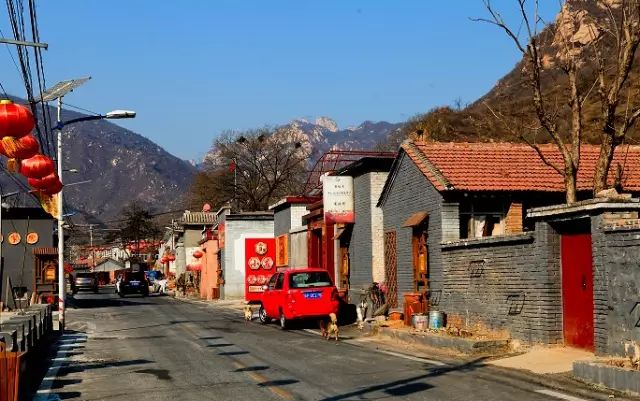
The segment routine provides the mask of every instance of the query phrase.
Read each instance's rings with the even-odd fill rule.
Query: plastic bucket
[[[426,330],[428,327],[428,318],[426,315],[422,314],[414,314],[412,317],[413,323],[413,327],[418,330]]]
[[[439,329],[443,327],[444,319],[444,313],[439,311],[430,311],[429,314],[429,328],[434,329]]]

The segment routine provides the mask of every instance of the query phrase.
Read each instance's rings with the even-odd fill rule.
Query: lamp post
[[[55,128],[57,132],[57,171],[59,179],[62,183],[63,164],[62,163],[63,159],[62,150],[62,131],[65,126],[76,123],[90,121],[106,119],[120,119],[135,118],[137,112],[126,110],[115,110],[103,115],[87,116],[73,119],[66,121],[61,121],[62,100],[62,96],[57,98],[57,119]],[[58,194],[57,215],[58,213],[58,273],[59,279],[58,292],[59,304],[58,302],[59,323],[59,327],[62,333],[64,328],[64,322],[65,308],[64,301],[65,297],[64,262],[63,207],[63,189]]]
[[[136,113],[132,111],[122,110],[115,110],[104,115],[87,116],[73,119],[63,122],[61,118],[62,108],[62,100],[65,95],[86,82],[91,78],[85,77],[60,82],[45,91],[39,100],[43,102],[57,100],[57,116],[55,129],[57,130],[57,172],[61,183],[62,181],[62,129],[67,125],[80,122],[105,119],[111,119],[134,118]],[[58,298],[59,328],[62,332],[64,329],[64,315],[65,307],[64,303],[65,293],[64,266],[63,203],[63,190],[58,193],[58,272],[59,279],[58,288]]]

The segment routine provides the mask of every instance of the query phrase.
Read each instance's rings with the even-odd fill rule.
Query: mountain
[[[163,212],[182,208],[182,197],[188,188],[196,170],[191,164],[172,155],[150,140],[136,133],[104,120],[97,120],[68,125],[64,127],[62,136],[63,166],[65,170],[76,169],[77,173],[65,172],[62,179],[65,184],[86,181],[91,182],[66,186],[64,190],[65,206],[81,215],[73,218],[93,222],[102,222],[117,219],[122,208],[134,200],[153,212]],[[84,114],[63,109],[62,121],[86,116]],[[5,176],[1,181],[4,194],[18,187]],[[54,160],[56,155],[51,155],[49,151],[55,152],[55,142],[43,147]],[[50,108],[50,115],[55,122],[55,109]],[[17,100],[24,104],[24,100]]]
[[[572,51],[580,52],[578,59],[578,88],[586,96],[583,102],[584,141],[597,144],[602,124],[600,99],[595,85],[597,66],[592,53],[596,43],[605,61],[605,76],[610,83],[617,68],[615,63],[617,59],[616,46],[607,27],[613,26],[612,21],[619,23],[623,3],[615,0],[599,2],[584,0],[568,0],[554,21],[539,33],[536,39],[540,46],[542,72],[541,76],[543,97],[547,104],[548,111],[553,114],[561,132],[568,135],[571,112],[569,102],[568,77],[561,69],[563,49],[561,40],[569,41]],[[530,128],[539,126],[532,100],[532,91],[524,74],[529,67],[523,58],[484,95],[465,107],[456,109],[448,106],[438,107],[408,122],[406,132],[425,129],[431,139],[438,141],[522,141],[521,135],[534,142],[551,142],[551,138],[544,132],[537,133]],[[627,101],[633,106],[640,83],[640,52],[636,52],[634,65],[621,92],[621,101],[617,114],[623,117]],[[635,143],[640,139],[640,130],[636,124],[627,135],[627,139]],[[512,40],[504,35],[505,42]]]
[[[311,145],[315,155],[319,156],[331,149],[352,150],[374,150],[382,144],[386,143],[389,137],[400,130],[403,124],[399,123],[379,122],[366,121],[356,127],[351,127],[340,130],[336,122],[328,117],[319,117],[313,123],[303,119],[294,120],[285,125],[296,131],[301,138],[307,140]]]

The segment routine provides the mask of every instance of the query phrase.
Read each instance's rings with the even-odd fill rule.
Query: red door
[[[562,289],[563,311],[563,327],[564,341],[566,345],[592,350],[594,349],[594,311],[593,288],[592,247],[591,234],[570,234],[561,236]]]

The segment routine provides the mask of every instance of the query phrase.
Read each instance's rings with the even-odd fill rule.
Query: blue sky
[[[165,0],[58,0],[37,2],[41,40],[50,44],[44,58],[47,83],[51,85],[60,80],[89,75],[94,78],[66,98],[69,103],[99,112],[120,108],[137,110],[138,118],[120,124],[149,138],[177,156],[186,159],[197,159],[204,155],[216,135],[227,129],[244,129],[284,123],[296,118],[332,117],[342,127],[359,124],[365,120],[398,122],[438,105],[451,104],[459,98],[466,102],[475,100],[491,88],[501,76],[509,71],[520,57],[513,45],[496,27],[471,21],[468,17],[487,16],[480,0],[351,1],[339,0],[306,1],[228,0],[173,1]],[[0,81],[9,92],[23,97],[24,87],[6,49],[0,49]],[[493,1],[508,20],[519,26],[514,0]],[[545,1],[540,15],[550,21],[558,9],[558,1]],[[5,36],[10,32],[4,6],[0,26]]]

